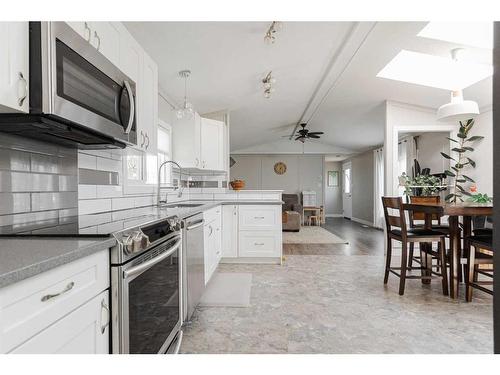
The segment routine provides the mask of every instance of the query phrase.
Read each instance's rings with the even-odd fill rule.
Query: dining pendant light
[[[478,105],[475,101],[467,100],[463,100],[463,94],[462,90],[458,90],[451,93],[451,98],[450,103],[445,104],[440,107],[437,112],[437,116],[438,120],[447,121],[456,121],[465,120],[471,118],[480,113]]]
[[[192,105],[187,99],[187,81],[191,74],[191,70],[183,70],[178,73],[180,77],[184,79],[184,97],[183,106],[176,111],[176,116],[179,120],[184,118],[189,119],[193,117],[194,113],[194,109]]]
[[[474,101],[468,100],[464,100],[462,88],[451,92],[451,98],[450,103],[445,104],[440,107],[437,112],[437,116],[438,120],[447,121],[457,121],[466,120],[479,114],[479,109],[478,104]],[[462,48],[456,48],[450,51],[452,58],[456,63],[465,50]]]

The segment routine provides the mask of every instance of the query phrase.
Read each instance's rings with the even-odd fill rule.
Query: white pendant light
[[[451,92],[451,98],[450,103],[445,104],[440,107],[437,112],[437,116],[438,120],[447,121],[460,121],[469,119],[479,114],[479,109],[478,104],[474,101],[468,100],[464,100],[462,89]],[[458,61],[459,57],[463,52],[464,48],[456,48],[451,51],[452,58],[454,61]]]
[[[458,121],[465,120],[471,118],[480,113],[478,105],[475,101],[467,100],[463,100],[463,94],[462,90],[458,90],[451,93],[451,99],[450,103],[440,106],[437,113],[438,120],[449,121]]]

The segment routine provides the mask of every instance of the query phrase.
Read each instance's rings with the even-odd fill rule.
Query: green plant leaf
[[[468,161],[470,165],[474,168],[476,167],[476,162],[473,160],[469,158],[467,158]]]
[[[455,159],[445,153],[441,152],[441,154],[444,158],[452,160],[456,160]]]
[[[459,171],[456,167],[452,166],[451,169],[452,169],[456,172],[458,173]]]
[[[466,146],[464,146],[463,149],[468,151],[472,151],[470,152],[474,151],[474,148]]]
[[[484,136],[473,136],[469,138],[465,141],[469,142],[472,142],[484,139]]]
[[[455,167],[459,169],[462,169],[464,165],[465,164],[458,163],[454,165],[456,166]]]
[[[444,172],[447,176],[454,177],[456,176],[455,173],[452,172],[448,170],[445,170]]]
[[[468,180],[464,179],[456,179],[457,182],[462,183],[464,183]]]
[[[464,133],[458,133],[457,136],[458,138],[465,139],[467,138],[467,135]]]
[[[460,185],[456,185],[457,188],[463,193],[465,193],[465,189]]]
[[[445,201],[451,201],[451,199],[455,197],[455,194],[451,193],[447,195],[446,194]]]
[[[470,182],[475,183],[475,181],[471,178],[465,175],[462,175],[462,177],[466,180]]]
[[[458,143],[460,143],[458,141],[452,138],[448,137],[445,138],[453,142]]]
[[[462,153],[466,151],[466,149],[464,148],[452,148],[452,151],[459,153]]]

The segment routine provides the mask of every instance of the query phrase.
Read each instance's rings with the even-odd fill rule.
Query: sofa
[[[282,206],[282,225],[283,231],[291,231],[296,232],[300,231],[300,229],[302,218],[302,205],[300,204],[299,195],[297,194],[283,194],[281,199],[285,202]]]

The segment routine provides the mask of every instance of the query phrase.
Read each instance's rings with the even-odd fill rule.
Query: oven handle
[[[153,258],[141,264],[124,271],[123,272],[123,278],[126,279],[144,271],[145,270],[160,262],[171,255],[178,250],[180,246],[182,241],[179,236],[179,240],[172,247],[172,248],[156,257]]]
[[[131,87],[129,82],[125,80],[124,83],[125,89],[127,90],[129,98],[130,108],[130,114],[128,123],[127,127],[125,131],[125,134],[129,134],[131,130],[133,124],[135,113],[135,106],[133,94]]]

